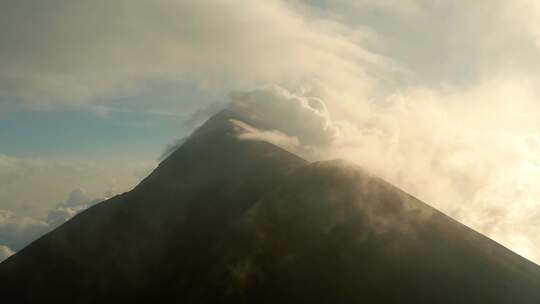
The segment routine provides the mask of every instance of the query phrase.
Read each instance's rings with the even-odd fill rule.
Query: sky
[[[29,242],[94,203],[132,188],[157,165],[163,154],[215,112],[230,103],[266,117],[273,130],[251,134],[280,144],[310,159],[344,158],[372,171],[442,211],[535,262],[540,263],[540,192],[535,185],[540,176],[540,6],[535,0],[313,0],[276,0],[260,1],[238,0],[153,0],[79,1],[65,0],[0,0],[0,211],[0,259],[18,251]]]

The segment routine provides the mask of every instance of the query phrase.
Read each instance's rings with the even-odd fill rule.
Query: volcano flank
[[[309,162],[271,143],[243,138],[244,128],[237,120],[251,126],[251,120],[228,109],[210,118],[133,190],[93,206],[31,244],[0,264],[0,296],[4,302],[104,303],[114,301],[204,303],[540,303],[540,267],[445,215],[380,178],[344,161]]]

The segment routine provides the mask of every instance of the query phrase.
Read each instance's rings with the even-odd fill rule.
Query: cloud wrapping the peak
[[[534,261],[540,260],[539,234],[540,194],[534,185],[540,177],[540,126],[538,122],[539,107],[536,101],[539,95],[533,82],[508,76],[485,79],[481,84],[468,88],[449,87],[441,89],[424,86],[414,86],[373,102],[368,99],[359,99],[349,104],[340,102],[348,97],[330,90],[322,93],[334,108],[332,119],[324,103],[308,104],[311,92],[294,94],[280,87],[270,87],[231,95],[233,106],[248,117],[257,127],[241,125],[246,131],[240,138],[271,142],[310,159],[324,159],[343,158],[357,163],[442,211]]]
[[[278,146],[293,153],[302,154],[300,150],[303,146],[299,142],[297,137],[293,137],[283,133],[279,131],[270,131],[258,129],[238,120],[231,120],[231,121],[239,131],[239,135],[238,136],[240,139],[247,140],[264,141]]]
[[[338,130],[334,125],[324,102],[318,98],[293,93],[279,86],[269,86],[245,92],[234,92],[230,94],[231,103],[230,108],[245,116],[257,126],[267,131],[278,131],[289,136],[295,137],[303,145],[319,147],[325,147],[331,145],[338,135]]]

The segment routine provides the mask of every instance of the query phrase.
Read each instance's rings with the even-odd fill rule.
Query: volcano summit
[[[355,166],[342,161],[309,162],[268,142],[246,139],[243,135],[254,121],[225,109],[208,120],[133,190],[98,204],[81,213],[0,264],[0,294],[5,302],[103,303],[112,301],[206,303],[540,303],[540,267],[434,209],[381,179]]]

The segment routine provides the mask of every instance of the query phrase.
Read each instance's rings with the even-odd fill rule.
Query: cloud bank
[[[55,209],[49,212],[47,216],[46,221],[50,229],[54,229],[67,221],[77,214],[94,205],[110,198],[113,197],[112,190],[107,192],[101,197],[92,199],[88,195],[85,190],[79,188],[74,190],[69,194],[68,199],[64,202],[57,205]]]
[[[7,210],[0,210],[0,261],[8,257],[48,232],[64,223],[77,214],[98,203],[112,197],[112,193],[109,192],[98,198],[90,198],[86,192],[79,188],[72,191],[64,202],[58,204],[54,209],[50,210],[44,220],[19,215]]]
[[[13,157],[0,154],[0,249],[5,258],[10,254],[19,250],[38,238],[87,208],[120,192],[129,190],[155,166],[154,162],[134,164],[112,164],[105,162],[98,164],[91,162],[59,161]],[[79,189],[79,184],[89,187],[89,191]],[[66,200],[66,192],[69,194]]]
[[[83,161],[53,160],[34,158],[26,158],[9,156],[0,154],[0,209],[10,210],[19,215],[37,218],[42,218],[60,202],[65,200],[66,194],[83,185],[90,197],[96,198],[111,190],[116,193],[129,190],[143,177],[140,172],[146,173],[155,166],[155,160],[138,162],[130,161],[121,161],[113,162],[109,160],[105,160],[98,162],[93,160]]]
[[[113,2],[101,0],[86,3],[63,0],[44,0],[38,4],[25,1],[11,1],[5,5],[0,15],[2,22],[0,56],[0,111],[8,111],[21,106],[32,108],[49,108],[61,105],[85,107],[107,107],[104,97],[116,96],[135,89],[145,80],[190,78],[205,87],[239,87],[278,80],[298,83],[317,74],[328,67],[336,67],[339,73],[328,72],[336,79],[364,78],[363,84],[369,81],[360,62],[378,69],[386,64],[383,59],[363,48],[357,41],[364,39],[362,32],[344,27],[334,21],[306,18],[282,1],[267,1],[263,2],[238,0],[198,1],[117,1]]]
[[[49,227],[45,222],[28,217],[19,216],[10,211],[4,210],[0,210],[0,245],[8,248],[13,251],[16,251],[27,245],[30,242],[36,239],[48,231]]]

